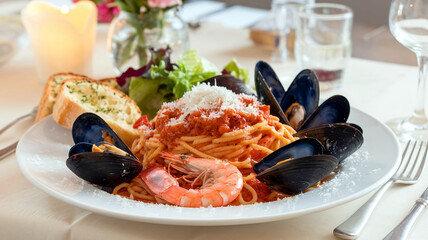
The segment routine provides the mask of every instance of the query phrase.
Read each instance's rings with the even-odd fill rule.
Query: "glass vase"
[[[161,10],[154,10],[138,15],[123,11],[112,21],[108,35],[108,48],[114,67],[115,74],[119,75],[130,67],[137,69],[147,64],[150,59],[150,48],[165,48],[169,46],[172,50],[171,57],[173,61],[183,54],[189,47],[189,33],[187,25],[178,15],[178,8],[173,8],[166,11]]]

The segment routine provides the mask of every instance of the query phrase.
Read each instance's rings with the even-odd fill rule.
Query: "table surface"
[[[172,226],[135,222],[108,217],[93,213],[71,206],[53,198],[36,188],[26,180],[19,170],[14,153],[0,162],[0,239],[101,239],[194,239],[333,239],[332,230],[350,215],[369,198],[372,193],[350,202],[327,210],[286,220],[250,225],[210,227]],[[358,108],[382,121],[410,114],[414,105],[417,79],[417,67],[364,60],[354,58],[349,61],[342,88],[322,93],[323,98],[336,94],[345,95],[354,107]],[[0,126],[4,126],[18,116],[28,113],[38,102],[44,86],[37,78],[34,55],[30,45],[20,50],[12,60],[0,68]],[[261,59],[269,62],[271,51],[250,42],[248,30],[226,28],[216,24],[207,24],[190,33],[191,46],[200,54],[220,67],[234,57],[252,72],[256,62]],[[417,184],[409,186],[394,185],[384,196],[359,239],[382,239],[407,213],[428,184],[428,174],[424,174]],[[106,48],[107,25],[99,25],[94,55],[94,72],[92,77],[99,78],[113,76],[112,66]],[[0,137],[0,149],[19,138],[32,123],[31,119],[20,123]],[[294,61],[281,64],[271,63],[285,85],[289,83],[299,70]],[[425,229],[428,224],[428,213],[419,218],[408,239],[426,239]]]

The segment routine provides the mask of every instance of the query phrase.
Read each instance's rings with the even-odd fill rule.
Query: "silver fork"
[[[23,119],[29,117],[35,117],[37,113],[38,107],[39,106],[37,106],[33,108],[31,112],[16,119],[4,127],[0,130],[0,134],[1,134],[18,122]],[[15,141],[15,142],[1,149],[0,150],[0,160],[4,159],[6,157],[14,152],[15,152],[18,142],[19,141]]]
[[[364,227],[377,204],[384,193],[391,185],[395,183],[412,184],[416,183],[423,169],[428,149],[428,143],[415,141],[416,142],[409,141],[406,146],[402,156],[402,160],[398,169],[394,176],[379,189],[375,194],[348,219],[340,225],[334,229],[333,233],[337,237],[343,239],[356,239],[359,235]],[[408,149],[409,153],[407,155]]]

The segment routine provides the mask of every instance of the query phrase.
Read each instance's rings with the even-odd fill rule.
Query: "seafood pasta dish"
[[[241,93],[235,93],[225,87],[208,85],[204,83],[197,85],[177,100],[164,104],[151,121],[144,114],[133,126],[138,129],[138,135],[129,148],[103,119],[94,113],[84,113],[75,120],[72,131],[73,138],[76,144],[70,150],[66,164],[69,169],[81,178],[119,196],[142,202],[167,204],[184,207],[217,207],[269,202],[302,193],[316,187],[334,176],[334,171],[344,159],[360,148],[363,142],[362,129],[356,124],[346,123],[350,110],[350,105],[345,97],[337,95],[328,99],[318,106],[319,89],[317,77],[312,71],[306,70],[299,74],[286,92],[281,92],[276,89],[275,96],[269,88],[269,84],[281,86],[275,76],[268,76],[274,72],[262,61],[256,65],[256,89],[258,97]],[[310,86],[305,88],[295,86]]]
[[[154,201],[165,200],[169,203],[185,206],[200,206],[236,204],[246,204],[263,201],[271,201],[285,196],[265,187],[256,177],[252,167],[264,157],[296,139],[292,136],[295,132],[290,126],[280,123],[278,118],[269,114],[269,106],[263,105],[252,96],[235,94],[223,87],[214,87],[201,84],[175,102],[164,104],[154,119],[149,124],[140,126],[140,137],[134,141],[131,150],[142,162],[143,168],[147,169],[130,183],[124,183],[116,187],[113,192],[133,199]],[[183,187],[176,187],[169,189],[158,189],[157,184],[178,184]],[[159,191],[159,196],[146,193],[147,187],[151,193]],[[195,198],[188,203],[185,198]],[[160,177],[164,183],[156,182]],[[175,175],[176,181],[168,175]],[[188,190],[188,188],[201,190]]]

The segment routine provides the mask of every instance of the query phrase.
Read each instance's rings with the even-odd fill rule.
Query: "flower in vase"
[[[113,23],[111,29],[124,29],[122,36],[128,36],[122,40],[113,40],[116,41],[112,48],[114,58],[114,62],[117,72],[126,70],[126,66],[135,59],[138,59],[138,66],[133,66],[138,68],[147,64],[150,59],[151,52],[148,50],[153,47],[157,48],[161,46],[165,47],[169,45],[174,45],[177,41],[174,36],[184,36],[188,33],[184,21],[182,30],[186,31],[185,34],[164,34],[164,22],[166,18],[171,18],[172,13],[176,13],[175,9],[186,0],[115,0],[114,4],[119,7],[121,13]],[[109,32],[120,32],[120,30],[112,30]],[[167,28],[173,28],[168,25]],[[175,25],[180,27],[180,24]]]
[[[148,0],[147,3],[149,7],[154,8],[164,8],[177,5],[181,5],[182,3],[182,1],[180,0]]]
[[[98,22],[110,23],[114,17],[118,15],[120,11],[118,7],[114,5],[114,0],[93,0],[93,2],[97,5],[98,13]],[[74,4],[75,3],[83,0],[73,0]]]

